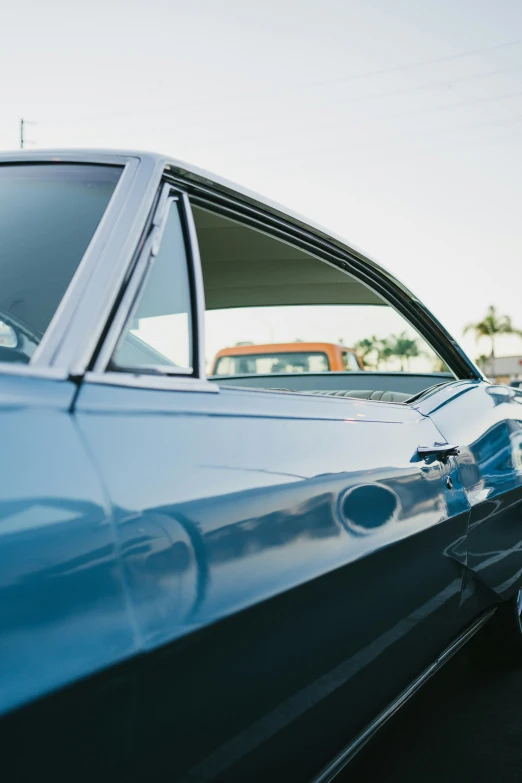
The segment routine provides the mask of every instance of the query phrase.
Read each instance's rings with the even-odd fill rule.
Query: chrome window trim
[[[88,368],[97,349],[113,310],[117,297],[131,266],[155,201],[165,162],[157,156],[82,155],[77,153],[69,157],[63,155],[63,160],[103,163],[125,163],[125,169],[97,233],[96,242],[91,244],[81,263],[81,274],[75,276],[51,325],[53,330],[37,355],[33,357],[36,366],[56,366],[64,369],[73,377],[82,377]],[[42,156],[35,156],[38,161],[43,160]]]
[[[173,389],[175,380],[182,380],[183,389],[194,386],[186,381],[198,380],[212,389],[216,385],[208,383],[206,377],[204,335],[204,314],[205,310],[203,281],[196,232],[188,197],[181,193],[168,182],[164,182],[158,198],[156,209],[151,222],[152,229],[146,240],[133,271],[126,289],[93,367],[94,373],[98,376],[103,373],[113,376],[113,386],[119,376],[127,374],[134,378],[152,378],[150,385],[140,380],[140,387],[158,388],[157,380],[161,379],[160,387]],[[151,373],[130,370],[118,372],[107,371],[111,358],[115,351],[129,315],[141,290],[146,283],[148,273],[159,251],[163,235],[173,203],[178,203],[178,213],[184,238],[190,286],[192,331],[192,368],[173,368],[159,365],[151,368]],[[125,381],[123,385],[136,385],[136,379],[132,384]]]
[[[42,366],[37,366],[29,364],[16,364],[8,362],[0,362],[0,377],[7,375],[20,377],[24,376],[33,378],[59,380],[68,380],[70,376],[68,372],[64,369],[54,367]]]
[[[192,309],[193,329],[195,333],[196,339],[193,343],[195,350],[194,372],[201,379],[207,380],[205,356],[205,301],[204,286],[199,249],[199,244],[195,224],[189,199],[187,193],[181,193],[182,217],[185,221],[186,235],[187,260],[192,274]]]
[[[105,372],[116,349],[132,309],[141,290],[146,283],[150,269],[159,251],[163,234],[173,203],[178,201],[177,196],[172,195],[172,189],[170,185],[165,184],[162,189],[152,221],[152,229],[147,238],[133,270],[128,284],[108,331],[93,368],[97,372]],[[150,369],[160,372],[166,368],[159,366]],[[192,375],[192,369],[188,370]]]
[[[88,371],[84,377],[85,381],[90,384],[154,390],[216,393],[220,393],[220,388],[207,380],[195,377],[171,376],[161,376],[157,375],[107,371],[107,372]]]
[[[171,189],[167,184],[163,189],[152,223],[154,229],[146,239],[130,277],[127,287],[109,328],[108,332],[94,364],[93,371],[98,372],[104,372],[115,350],[133,304],[140,289],[147,271],[151,257],[156,256],[158,249],[155,245],[158,233],[159,222],[156,222],[156,216],[164,209],[163,196],[168,196]]]
[[[6,164],[47,163],[58,163],[114,165],[124,166],[132,160],[138,160],[143,157],[143,153],[126,151],[110,151],[86,149],[82,150],[28,150],[0,153],[0,165]]]

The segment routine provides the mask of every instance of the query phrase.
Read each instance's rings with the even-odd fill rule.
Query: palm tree
[[[374,335],[362,339],[355,343],[354,347],[362,361],[364,366],[373,370],[379,370],[395,355],[403,357],[417,356],[421,354],[416,347],[416,341],[408,339],[406,333],[404,333],[398,337],[392,336],[389,338],[380,338]]]
[[[377,357],[377,367],[379,368],[382,363],[386,364],[386,363],[390,358],[393,354],[393,346],[390,342],[390,338],[382,338],[377,341],[376,347]]]
[[[476,339],[483,337],[489,338],[491,346],[490,358],[495,358],[495,340],[500,335],[517,335],[522,336],[522,331],[513,326],[511,319],[508,315],[500,315],[492,304],[488,309],[485,317],[480,322],[467,324],[464,329],[464,334],[473,331]]]
[[[369,358],[372,354],[378,354],[378,348],[379,340],[374,334],[370,337],[361,339],[354,344],[354,348],[356,351],[364,366],[372,369],[376,368],[378,361],[378,356],[373,359]]]
[[[417,339],[409,337],[406,332],[403,332],[399,335],[392,335],[389,339],[388,345],[389,347],[390,355],[400,358],[401,368],[403,372],[405,363],[408,367],[410,359],[421,355],[418,344]]]
[[[405,331],[399,335],[393,335],[388,338],[379,338],[374,335],[367,338],[362,339],[355,343],[354,347],[362,361],[364,366],[373,369],[379,369],[393,357],[398,356],[401,361],[401,370],[404,370],[404,362],[408,363],[410,358],[416,357],[421,355],[416,338],[410,338]]]

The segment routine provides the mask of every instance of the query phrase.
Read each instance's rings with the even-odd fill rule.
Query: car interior
[[[294,341],[296,351],[302,341],[339,342],[358,351],[365,369],[361,372],[259,372],[213,376],[208,379],[221,385],[397,402],[404,402],[428,388],[453,380],[454,376],[410,325],[374,291],[349,273],[277,237],[197,205],[192,206],[200,250],[206,305],[206,333],[209,368],[218,349],[240,345],[272,343],[275,351],[278,344]],[[362,346],[368,352],[361,358]],[[266,333],[269,339],[259,338]]]

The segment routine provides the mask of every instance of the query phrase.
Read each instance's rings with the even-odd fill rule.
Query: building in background
[[[522,355],[515,356],[495,357],[490,357],[479,362],[480,367],[487,377],[499,383],[508,384],[516,380],[522,380]]]

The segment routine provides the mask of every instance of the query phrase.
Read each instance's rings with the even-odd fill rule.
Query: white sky
[[[61,0],[13,2],[2,0],[0,35],[0,147],[17,148],[20,116],[39,123],[26,131],[39,147],[81,146],[153,149],[187,160],[258,191],[327,226],[378,259],[415,291],[459,340],[465,323],[480,319],[491,302],[522,326],[520,302],[522,118],[522,3],[518,0],[287,0],[124,0],[95,0],[81,5]],[[511,338],[499,344],[500,353],[522,353],[522,340]],[[469,337],[462,342],[474,357],[487,349]]]

